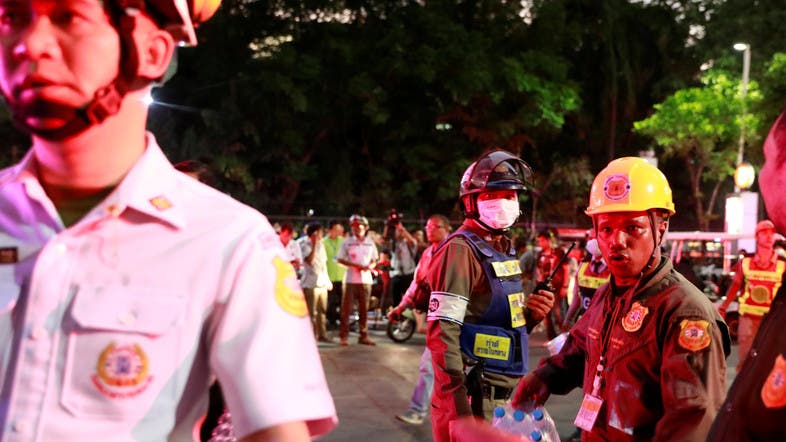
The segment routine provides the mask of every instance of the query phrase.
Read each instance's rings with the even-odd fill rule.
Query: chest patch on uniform
[[[622,320],[622,326],[625,331],[630,332],[638,331],[641,327],[643,322],[649,311],[649,309],[638,302],[634,302],[630,310]]]
[[[144,391],[153,380],[153,376],[149,374],[149,361],[141,346],[135,344],[119,346],[112,341],[100,354],[96,367],[96,373],[92,377],[93,383],[103,395],[115,399],[120,399],[133,397]]]
[[[523,308],[525,304],[525,297],[523,293],[520,292],[518,293],[508,295],[508,299],[510,307],[511,315],[511,326],[514,328],[520,327],[526,325],[526,320],[524,316],[524,312]]]
[[[475,356],[493,359],[508,360],[510,352],[511,339],[507,337],[497,336],[478,333],[475,337],[473,352]]]
[[[18,262],[18,251],[17,247],[0,247],[0,264],[12,264]]]
[[[678,344],[683,348],[690,351],[697,351],[708,347],[712,341],[709,332],[709,323],[704,320],[682,320],[680,324],[681,329],[678,340]]]
[[[272,260],[276,270],[276,279],[274,288],[275,298],[279,306],[286,312],[299,317],[305,317],[307,314],[307,306],[304,294],[298,283],[296,272],[291,264],[277,256]]]
[[[508,260],[510,261],[498,262],[491,262],[495,275],[498,277],[507,277],[517,275],[522,273],[520,266],[519,260]]]
[[[779,354],[774,362],[773,367],[764,384],[761,391],[761,397],[764,404],[767,408],[781,408],[786,406],[786,360]]]

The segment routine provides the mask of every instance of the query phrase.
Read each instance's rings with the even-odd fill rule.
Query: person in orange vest
[[[783,325],[786,321],[786,285],[781,285],[772,300],[769,311],[762,319],[755,337],[752,342],[750,353],[757,356],[745,359],[745,365],[736,376],[709,434],[706,442],[725,442],[786,440],[786,373],[786,335],[783,331]],[[786,194],[783,190],[786,182],[786,111],[777,118],[764,143],[763,150],[765,161],[758,178],[760,191],[768,214],[779,233],[786,233]]]
[[[786,260],[778,256],[774,249],[775,226],[769,219],[758,222],[755,231],[757,246],[755,254],[745,256],[738,261],[734,269],[734,278],[726,295],[726,299],[719,308],[719,312],[723,318],[731,302],[738,299],[738,295],[741,289],[743,294],[739,298],[739,311],[738,346],[739,362],[737,366],[738,373],[749,352],[753,339],[757,332],[763,315],[768,312],[773,298],[781,284],[783,274],[786,267]]]

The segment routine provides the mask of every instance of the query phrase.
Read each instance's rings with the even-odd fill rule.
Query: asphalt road
[[[341,347],[337,344],[320,343],[319,348],[327,379],[339,414],[339,426],[319,441],[340,442],[385,442],[432,441],[429,420],[420,425],[411,425],[396,420],[395,415],[406,410],[417,378],[419,361],[425,344],[425,335],[417,335],[403,344],[394,343],[385,335],[384,323],[379,323],[375,329],[372,324],[370,335],[378,344],[373,347],[357,345],[357,334],[350,334],[350,347]],[[565,396],[552,395],[546,404],[546,409],[554,419],[561,437],[565,440],[572,434],[575,428],[572,424],[581,401],[582,393],[577,389]],[[543,332],[537,328],[530,341],[530,366],[535,366],[540,359],[549,354],[544,346],[546,340]],[[728,360],[727,385],[731,386],[737,361],[736,344]]]

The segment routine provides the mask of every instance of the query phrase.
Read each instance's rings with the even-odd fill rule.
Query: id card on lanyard
[[[605,355],[608,348],[613,327],[618,318],[619,314],[623,306],[624,295],[614,309],[612,315],[606,317],[611,319],[609,322],[605,322],[601,334],[601,354],[593,381],[593,389],[591,393],[585,394],[580,408],[574,421],[574,425],[579,428],[588,432],[592,431],[603,404],[603,400],[600,396],[600,390],[603,381],[602,376],[605,369],[604,365],[606,361]],[[635,290],[635,286],[629,291]]]
[[[599,392],[601,380],[601,374],[604,368],[602,364],[603,356],[597,367],[596,375],[593,381],[593,392],[589,394],[585,394],[580,408],[574,422],[575,426],[585,431],[591,431],[596,421],[603,403],[603,401],[599,396]]]

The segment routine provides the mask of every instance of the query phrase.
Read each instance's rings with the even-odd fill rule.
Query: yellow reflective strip
[[[773,288],[772,293],[777,293],[781,285],[782,281],[782,277],[784,272],[786,268],[786,262],[779,260],[777,263],[776,270],[777,274],[781,276],[780,277],[776,283]]]
[[[579,275],[578,282],[580,287],[591,288],[596,289],[608,281],[608,278],[603,278],[583,275]]]
[[[766,282],[779,282],[781,279],[781,275],[774,271],[749,270],[745,275],[748,279],[757,281]]]
[[[520,327],[526,325],[526,320],[524,316],[524,312],[523,308],[525,304],[525,296],[522,292],[508,295],[509,302],[511,314],[511,324],[513,328]]]
[[[518,260],[510,260],[502,262],[492,262],[492,266],[495,274],[498,277],[504,277],[516,275],[521,274],[520,264]]]
[[[761,316],[765,314],[769,311],[769,307],[765,306],[754,306],[746,304],[739,304],[739,314],[748,314],[756,316]]]
[[[478,333],[475,337],[474,347],[473,351],[475,356],[492,359],[508,360],[509,358],[511,343],[511,339],[507,337],[496,336]]]

